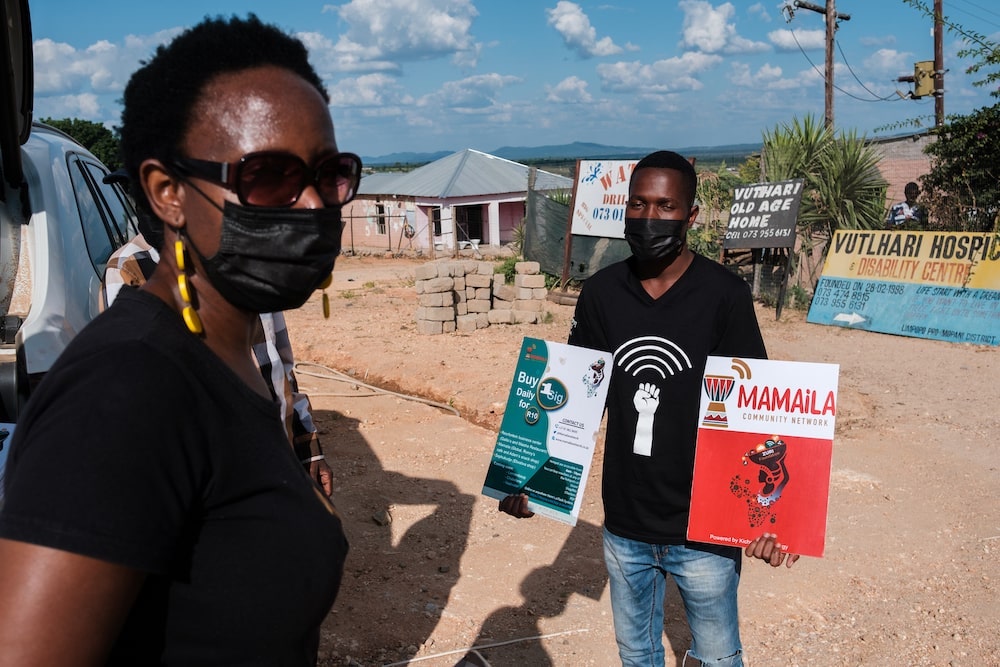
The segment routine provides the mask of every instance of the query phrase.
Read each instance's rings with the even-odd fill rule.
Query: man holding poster
[[[664,665],[663,626],[665,585],[668,573],[678,587],[687,615],[693,642],[687,654],[705,664],[740,667],[743,663],[737,612],[737,590],[741,565],[740,548],[689,542],[686,538],[703,372],[710,354],[759,359],[767,356],[747,284],[721,266],[691,251],[686,244],[687,231],[699,215],[695,200],[697,177],[693,166],[679,154],[660,150],[638,161],[631,176],[624,232],[633,256],[600,271],[586,281],[576,307],[569,343],[612,353],[614,366],[606,406],[608,415],[603,474],[603,495],[605,511],[604,549],[611,587],[611,602],[620,657],[624,666]],[[798,556],[785,554],[775,535],[763,533],[747,545],[745,554],[776,565],[793,563]],[[526,516],[526,498],[511,495],[501,502],[501,509],[515,516]]]

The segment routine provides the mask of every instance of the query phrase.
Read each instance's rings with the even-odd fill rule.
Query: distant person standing
[[[905,225],[910,226],[915,225],[924,226],[926,222],[926,213],[923,207],[918,204],[919,188],[916,182],[908,182],[904,189],[905,200],[891,206],[886,222],[888,229],[894,229]]]

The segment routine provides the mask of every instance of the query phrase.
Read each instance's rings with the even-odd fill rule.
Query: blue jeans
[[[704,545],[655,545],[619,537],[604,529],[604,554],[610,582],[610,594],[616,638],[623,667],[664,667],[663,627],[666,575],[670,574],[677,586],[683,603],[692,637],[692,644],[686,655],[699,660],[704,664],[728,667],[742,667],[742,651],[738,625],[737,594],[742,556],[739,549]]]

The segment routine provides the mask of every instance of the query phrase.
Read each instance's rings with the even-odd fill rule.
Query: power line
[[[995,22],[973,13],[960,7],[956,9],[957,8],[952,7],[954,11],[966,14],[977,20],[991,25],[995,27],[1000,27],[1000,23]],[[968,0],[950,0],[949,4],[953,3],[970,5],[978,10],[979,10],[1000,18],[1000,14]]]
[[[869,100],[865,100],[861,98],[853,98],[861,101],[898,101],[902,99],[899,95],[894,93],[889,96],[881,97],[876,93],[868,88],[859,78],[850,65],[838,40],[836,44],[846,67],[856,81],[864,90],[872,95],[874,99]],[[851,95],[838,88],[837,89],[846,94]]]
[[[834,82],[833,86],[836,90],[849,97],[858,101],[867,102],[873,102],[886,101],[893,102],[903,100],[898,95],[888,96],[884,98],[880,97],[862,84],[863,88],[874,96],[874,99],[862,98],[838,86]],[[801,53],[820,77],[826,82],[826,76],[809,57],[799,42],[793,29],[791,32],[793,38]],[[857,81],[858,79],[848,63],[848,69]],[[842,49],[841,53],[843,57]]]

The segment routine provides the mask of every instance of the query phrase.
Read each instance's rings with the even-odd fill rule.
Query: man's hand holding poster
[[[709,356],[703,381],[688,536],[693,541],[743,547],[764,533],[776,534],[789,553],[821,557],[824,551],[833,439],[837,407],[839,365]]]

